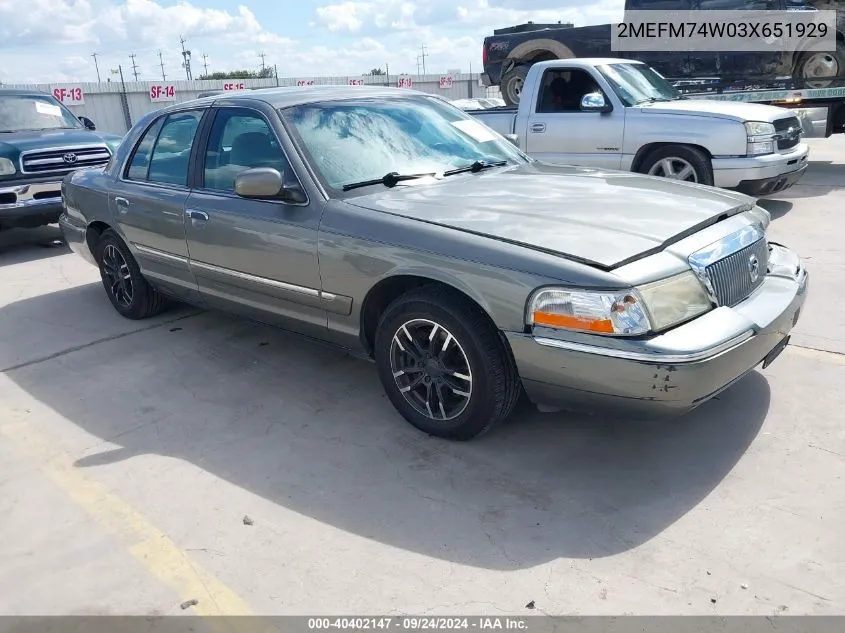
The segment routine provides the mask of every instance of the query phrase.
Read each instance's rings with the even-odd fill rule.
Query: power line
[[[160,65],[162,76],[162,80],[166,82],[166,75],[161,50],[158,51],[158,55],[160,62],[159,66]]]
[[[93,57],[95,65],[96,72],[98,80],[98,83],[101,83],[100,75],[99,70],[98,63],[97,59],[98,53],[95,52],[90,55]]]
[[[190,62],[191,55],[191,51],[185,49],[185,42],[184,38],[180,36],[180,43],[182,47],[182,55],[184,60],[183,65],[185,69],[187,79],[190,80],[192,79]]]
[[[204,72],[205,76],[208,76],[208,73],[207,54],[203,54],[202,56],[204,68]]]
[[[138,73],[137,68],[138,68],[135,62],[136,53],[133,53],[129,55],[129,56],[132,62],[132,68],[135,79],[135,81],[138,81]]]

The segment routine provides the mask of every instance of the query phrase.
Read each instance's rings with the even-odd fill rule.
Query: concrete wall
[[[95,122],[98,130],[122,135],[143,115],[175,102],[182,102],[195,98],[200,92],[223,88],[224,83],[243,82],[247,88],[253,88],[297,85],[297,78],[271,79],[169,81],[165,82],[125,82],[125,100],[120,81],[64,84],[13,85],[4,87],[34,89],[53,94],[54,88],[81,88],[84,96],[84,104],[67,106],[78,116],[86,116]],[[453,85],[449,88],[440,89],[440,75],[410,76],[414,89],[442,96],[448,99],[488,96],[488,90],[480,84],[478,74],[463,74],[454,76]],[[350,79],[363,80],[366,85],[384,85],[397,86],[399,77],[395,75],[388,76],[328,77],[303,78],[312,80],[318,85],[347,85]],[[150,88],[161,85],[175,86],[175,100],[168,102],[153,102],[150,97]],[[490,88],[489,96],[499,96],[498,88]]]

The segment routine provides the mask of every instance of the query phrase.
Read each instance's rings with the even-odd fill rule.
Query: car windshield
[[[421,96],[386,98],[360,98],[304,104],[282,110],[282,115],[294,130],[310,160],[327,186],[337,190],[354,183],[381,179],[387,174],[441,174],[448,170],[466,168],[475,163],[524,163],[530,160],[511,143],[457,108],[436,98]]]
[[[631,106],[650,102],[682,99],[681,93],[652,68],[643,64],[631,64],[621,63],[601,65],[597,67],[600,73],[605,77],[619,97],[627,106]]]
[[[68,110],[52,97],[48,95],[8,95],[0,95],[0,132],[32,131],[37,130],[54,129],[83,128],[81,122]]]

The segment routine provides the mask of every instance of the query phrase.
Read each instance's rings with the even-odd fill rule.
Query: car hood
[[[708,225],[752,207],[754,199],[739,193],[632,173],[547,164],[536,161],[526,165],[492,169],[476,174],[450,176],[438,181],[431,179],[411,181],[346,200],[352,205],[478,234],[547,252],[608,270],[660,250]]]
[[[114,152],[122,137],[116,135],[83,129],[69,129],[63,130],[26,131],[0,133],[0,156],[16,161],[20,153],[29,150],[92,144],[107,144]]]
[[[657,102],[641,105],[641,111],[646,114],[655,114],[696,115],[733,120],[741,122],[754,121],[772,122],[779,119],[791,117],[795,114],[780,107],[757,104],[701,99],[682,100],[667,102]]]

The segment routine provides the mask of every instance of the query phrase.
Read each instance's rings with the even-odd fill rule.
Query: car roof
[[[196,107],[197,104],[211,104],[226,105],[227,103],[236,104],[252,100],[265,102],[275,108],[280,108],[320,101],[348,99],[358,97],[400,96],[407,95],[423,96],[427,94],[412,89],[376,86],[322,85],[320,86],[294,86],[252,89],[202,97],[190,101],[172,105],[164,109],[166,111],[183,109],[188,106]]]
[[[602,65],[627,64],[634,64],[645,65],[640,61],[631,59],[615,58],[568,58],[566,59],[559,59],[537,62],[532,66],[539,66],[544,69],[548,67],[558,65],[562,63],[572,64],[574,66],[584,67]]]
[[[21,89],[11,88],[0,88],[0,96],[6,95],[9,96],[51,96],[46,92],[35,90]]]

